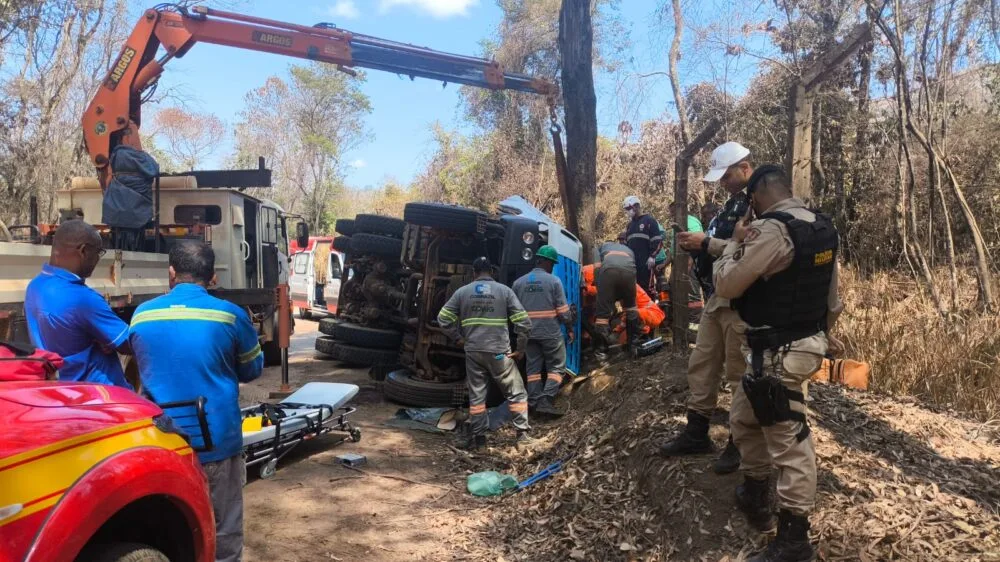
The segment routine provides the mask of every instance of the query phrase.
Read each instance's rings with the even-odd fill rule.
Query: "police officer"
[[[562,415],[553,402],[563,381],[566,362],[566,349],[560,325],[566,326],[568,339],[571,344],[575,336],[572,325],[573,316],[566,299],[564,288],[559,278],[551,274],[559,255],[554,247],[545,244],[536,252],[535,269],[516,280],[512,286],[513,291],[527,312],[532,324],[526,349],[527,388],[529,408],[536,413],[558,417]],[[543,386],[542,377],[543,368],[547,374]]]
[[[527,394],[515,361],[525,350],[532,322],[511,288],[492,280],[490,261],[482,256],[473,261],[474,281],[456,290],[440,311],[437,318],[439,325],[464,348],[466,359],[466,377],[469,393],[472,436],[468,442],[462,444],[464,448],[477,449],[485,446],[488,424],[486,401],[489,379],[493,378],[505,394],[517,433],[517,446],[522,447],[535,441],[529,435]],[[512,353],[507,322],[513,323],[517,338],[517,351]]]
[[[652,288],[653,284],[652,274],[655,269],[655,257],[659,251],[662,244],[663,235],[658,223],[651,215],[642,213],[640,202],[636,196],[632,195],[625,198],[623,202],[623,208],[630,220],[626,230],[626,243],[633,252],[636,264],[636,276],[638,284],[645,290],[650,297],[655,299],[655,293]]]
[[[689,396],[687,402],[687,426],[675,439],[661,446],[661,453],[667,456],[707,453],[714,449],[708,434],[710,417],[716,408],[719,389],[723,372],[732,386],[737,385],[745,369],[745,361],[740,348],[743,342],[744,323],[731,307],[728,299],[714,293],[712,283],[713,265],[724,249],[737,223],[746,214],[749,204],[744,189],[753,170],[749,160],[750,150],[735,142],[726,142],[712,152],[711,171],[702,179],[709,182],[718,181],[731,195],[720,214],[711,222],[707,233],[689,232],[678,233],[677,244],[683,249],[694,252],[695,272],[707,300],[700,319],[695,348],[690,355],[688,369]],[[726,448],[714,465],[715,472],[722,474],[734,472],[739,468],[740,454],[730,435]]]
[[[777,537],[752,562],[793,562],[813,560],[814,552],[808,540],[809,523],[807,518],[815,503],[816,467],[814,447],[806,417],[805,399],[809,377],[818,369],[829,346],[826,331],[830,330],[843,307],[838,297],[836,256],[839,243],[834,225],[828,216],[808,210],[802,201],[792,196],[790,184],[781,166],[769,165],[757,169],[748,180],[748,192],[757,221],[737,223],[731,240],[716,264],[714,280],[717,294],[730,299],[747,325],[745,349],[751,357],[749,368],[734,393],[730,422],[734,439],[741,452],[744,482],[737,490],[737,502],[752,526],[763,531],[772,527],[770,475],[772,464],[778,468],[777,503],[779,510]]]
[[[626,314],[626,329],[630,347],[635,350],[641,330],[641,326],[635,298],[636,274],[637,269],[635,256],[629,247],[619,243],[609,241],[602,245],[599,250],[601,261],[595,279],[597,290],[595,330],[606,346],[612,340],[609,324],[610,319],[615,313],[615,303],[620,301]]]

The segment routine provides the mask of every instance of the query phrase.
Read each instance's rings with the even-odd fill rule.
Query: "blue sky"
[[[348,30],[456,53],[479,55],[481,39],[492,37],[502,15],[494,0],[301,0],[278,2],[271,0],[246,0],[237,4],[233,11],[289,22],[310,25],[325,20]],[[430,125],[439,120],[446,128],[463,128],[458,87],[425,80],[412,81],[390,74],[371,70],[363,90],[370,97],[373,111],[366,121],[374,140],[349,154],[348,185],[358,188],[375,186],[388,176],[406,182],[416,176],[432,153]],[[598,117],[602,134],[614,135],[620,120],[636,122],[674,112],[669,83],[663,76],[640,78],[636,75],[666,70],[666,55],[673,27],[659,25],[655,16],[658,0],[621,0],[618,11],[631,40],[624,67],[615,75],[597,75]],[[246,92],[261,85],[271,75],[285,76],[289,65],[300,61],[279,56],[205,44],[196,46],[183,58],[169,62],[159,87],[178,87],[190,101],[189,108],[216,114],[229,125],[235,124]],[[690,2],[684,8],[690,20],[685,39],[686,55],[681,63],[682,85],[689,86],[702,80],[728,79],[730,84],[745,84],[756,63],[746,57],[723,57],[720,45],[696,39],[696,29],[708,28],[728,1]],[[227,137],[205,167],[221,166],[233,145]],[[727,16],[715,34],[730,34],[737,18]]]

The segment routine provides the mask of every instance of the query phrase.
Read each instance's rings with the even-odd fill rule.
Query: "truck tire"
[[[351,249],[351,236],[343,235],[345,236],[341,236],[335,237],[332,243],[332,247],[334,250],[347,254]]]
[[[468,405],[468,390],[464,381],[445,383],[425,381],[413,377],[408,370],[402,369],[387,374],[383,386],[383,392],[386,399],[404,405],[420,407],[464,407]]]
[[[169,558],[159,550],[140,543],[112,543],[108,544],[96,545],[86,548],[78,559],[93,562],[170,562]]]
[[[397,330],[373,328],[345,322],[332,325],[332,334],[337,339],[349,345],[373,348],[398,350],[402,342],[402,333]]]
[[[373,255],[381,257],[400,259],[402,252],[402,240],[395,238],[373,234],[364,233],[360,233],[351,237],[351,253],[355,255]]]
[[[281,352],[278,341],[275,339],[261,344],[261,349],[264,356],[264,366],[267,367],[281,365]]]
[[[337,219],[335,223],[335,231],[340,234],[346,236],[350,236],[354,234],[356,230],[356,225],[354,219]]]
[[[471,233],[484,232],[486,223],[486,214],[480,211],[463,207],[438,203],[407,203],[404,209],[404,219],[407,223],[459,232]]]
[[[382,365],[383,366],[396,364],[399,360],[399,351],[396,349],[389,350],[385,349],[375,349],[371,348],[347,345],[338,341],[330,355],[341,362],[351,365],[368,366]]]
[[[396,218],[372,214],[358,214],[354,221],[355,233],[363,233],[378,234],[401,238],[406,226],[406,222]]]
[[[319,321],[318,330],[323,334],[330,336],[336,336],[335,330],[334,326],[341,322],[335,318],[324,318]]]
[[[338,342],[331,336],[323,335],[325,336],[318,336],[315,341],[314,347],[318,352],[332,357],[336,346]]]

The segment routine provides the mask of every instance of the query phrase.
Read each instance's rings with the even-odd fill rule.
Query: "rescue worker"
[[[60,380],[83,381],[132,388],[125,376],[117,353],[131,354],[128,339],[128,325],[114,313],[105,299],[85,284],[105,252],[101,236],[93,226],[81,220],[73,219],[60,224],[53,237],[49,263],[42,265],[42,271],[28,285],[25,296],[25,316],[32,345],[59,354],[66,361],[59,371]]]
[[[623,202],[623,207],[630,220],[626,230],[626,243],[633,252],[636,266],[636,279],[650,297],[655,299],[655,292],[653,288],[653,273],[655,269],[655,257],[659,251],[662,244],[663,235],[658,223],[651,215],[642,213],[640,202],[636,196],[632,195],[625,198]]]
[[[214,254],[210,246],[200,242],[184,242],[172,248],[169,254],[169,293],[142,304],[135,310],[130,330],[130,339],[136,355],[144,391],[156,403],[194,400],[201,396],[208,398],[205,409],[214,449],[197,454],[208,480],[216,525],[216,561],[240,561],[243,547],[243,507],[242,488],[247,477],[242,452],[242,419],[238,397],[238,383],[251,381],[262,375],[263,357],[255,329],[246,311],[236,305],[209,295],[206,287],[215,283]]]
[[[609,320],[616,313],[615,304],[620,301],[626,314],[626,329],[630,346],[634,350],[641,332],[640,322],[635,299],[634,288],[636,284],[636,262],[634,254],[630,248],[619,243],[608,241],[599,248],[600,264],[596,271],[597,292],[595,330],[599,338],[603,340],[605,346],[610,345],[611,339]]]
[[[486,446],[486,433],[488,426],[486,399],[490,376],[494,379],[505,394],[517,433],[517,447],[530,446],[535,441],[529,434],[527,394],[515,362],[525,351],[532,323],[512,289],[492,279],[490,261],[485,257],[478,257],[473,262],[474,281],[456,290],[439,312],[437,319],[440,327],[464,349],[466,358],[466,377],[469,393],[469,410],[472,434],[468,442],[460,444],[465,449],[478,449]],[[517,338],[516,351],[512,353],[507,322],[513,323]]]
[[[677,234],[677,243],[684,250],[695,252],[695,270],[707,301],[702,311],[695,346],[689,358],[688,371],[689,396],[687,402],[687,426],[677,437],[660,447],[661,454],[668,456],[708,453],[715,449],[708,435],[710,419],[716,407],[723,372],[731,387],[737,385],[745,369],[745,361],[741,349],[745,325],[727,299],[714,293],[712,286],[712,274],[714,262],[723,252],[736,224],[746,213],[749,206],[744,190],[753,168],[749,160],[750,150],[735,142],[726,142],[712,152],[711,169],[703,179],[708,182],[718,181],[731,195],[720,215],[713,220],[707,233],[685,232]],[[730,435],[725,449],[714,465],[715,473],[724,474],[736,471],[740,463],[739,451]]]
[[[737,502],[752,526],[763,531],[773,527],[769,479],[772,465],[778,468],[777,503],[779,510],[777,537],[752,562],[793,562],[813,560],[814,552],[808,537],[808,516],[814,506],[816,489],[816,463],[814,446],[807,421],[805,399],[811,374],[819,368],[828,348],[827,331],[831,330],[843,307],[839,299],[837,265],[838,236],[830,217],[808,210],[802,201],[792,196],[791,186],[781,166],[769,165],[757,169],[748,180],[747,188],[756,219],[748,225],[749,215],[736,225],[734,234],[715,266],[715,289],[720,296],[730,299],[747,325],[744,351],[751,356],[749,368],[734,393],[731,415],[732,435],[741,453],[744,482],[737,490]]]
[[[560,325],[565,326],[569,343],[574,342],[573,315],[567,302],[564,288],[559,278],[551,274],[559,255],[553,246],[543,244],[536,253],[535,269],[515,281],[512,286],[514,293],[528,314],[531,324],[526,350],[527,389],[529,410],[542,414],[558,417],[564,414],[554,407],[554,400],[563,382],[566,368],[566,347]],[[543,385],[542,379],[543,368],[547,374]]]

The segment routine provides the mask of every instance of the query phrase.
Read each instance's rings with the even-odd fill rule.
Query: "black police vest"
[[[745,193],[741,193],[729,199],[723,209],[715,219],[710,223],[707,235],[720,240],[727,240],[731,238],[737,222],[745,216],[749,207],[749,200]],[[713,268],[716,258],[706,251],[693,252],[695,259],[695,273],[704,292],[706,301],[714,292]]]
[[[746,290],[744,294],[733,302],[741,317],[750,327],[769,326],[788,335],[788,342],[810,336],[826,329],[829,289],[836,264],[838,245],[837,231],[829,217],[814,210],[815,222],[800,220],[785,212],[766,213],[758,218],[779,220],[785,225],[794,246],[794,258],[790,267],[776,274],[767,280],[759,279]]]

